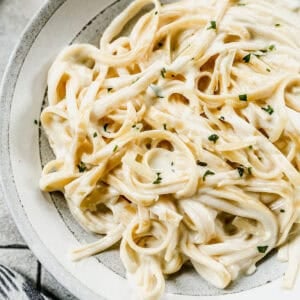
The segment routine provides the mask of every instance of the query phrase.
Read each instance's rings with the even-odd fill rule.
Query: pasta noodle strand
[[[293,287],[299,265],[300,152],[300,39],[299,7],[286,7],[284,1],[258,0],[237,1],[221,0],[184,0],[162,6],[158,0],[135,0],[109,25],[102,35],[99,48],[88,44],[75,44],[63,49],[50,68],[48,79],[48,105],[41,114],[41,121],[56,158],[46,164],[41,174],[40,188],[45,191],[62,191],[74,217],[85,229],[99,235],[99,240],[72,251],[72,259],[77,260],[99,253],[120,242],[120,255],[129,279],[134,281],[138,291],[143,299],[158,299],[164,292],[165,276],[176,272],[189,260],[199,275],[218,288],[225,288],[241,274],[253,274],[257,262],[273,249],[279,248],[279,259],[290,262],[283,280],[284,287]]]

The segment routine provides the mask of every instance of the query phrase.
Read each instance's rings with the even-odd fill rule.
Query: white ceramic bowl
[[[58,194],[43,194],[37,186],[43,164],[53,155],[42,130],[33,121],[38,120],[42,108],[46,103],[46,80],[49,67],[54,58],[63,47],[73,42],[88,42],[97,44],[102,31],[113,18],[128,4],[131,0],[50,0],[36,16],[26,30],[10,61],[2,86],[0,114],[1,141],[0,154],[2,185],[6,200],[19,229],[29,246],[46,268],[65,286],[80,299],[88,300],[105,298],[110,299],[129,299],[132,292],[125,278],[125,271],[119,258],[118,248],[116,248],[89,259],[74,263],[68,257],[69,249],[96,238],[79,227],[70,214],[62,196]],[[262,262],[253,276],[243,277],[224,291],[217,290],[204,281],[188,266],[177,274],[170,277],[167,281],[166,299],[208,299],[212,300],[227,299],[247,299],[272,297],[273,300],[289,297],[289,300],[299,299],[300,289],[299,285],[292,291],[283,291],[280,287],[280,278],[284,271],[285,266],[277,261],[273,254]]]

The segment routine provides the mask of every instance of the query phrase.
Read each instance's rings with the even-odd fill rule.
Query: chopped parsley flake
[[[208,170],[204,173],[203,177],[203,181],[205,181],[207,176],[214,175],[215,175],[215,173],[209,170]]]
[[[252,175],[252,167],[248,167],[247,170],[249,175]]]
[[[105,123],[103,127],[104,131],[107,132],[107,127],[110,125],[107,123]]]
[[[162,68],[161,73],[161,75],[164,79],[165,77],[166,72],[167,72],[165,68]]]
[[[278,23],[277,24],[276,22],[275,27],[280,27],[282,25]]]
[[[284,209],[280,209],[280,212],[283,213],[286,211]]]
[[[171,165],[172,166],[174,166],[174,162],[172,160]]]
[[[251,144],[248,148],[252,150],[253,148],[253,146]]]
[[[155,15],[159,14],[158,13],[158,11],[155,11]]]
[[[196,163],[198,166],[206,167],[208,164],[205,162],[203,162],[199,160],[197,160]]]
[[[243,177],[244,172],[244,168],[242,167],[238,167],[237,169],[240,177]]]
[[[267,251],[268,247],[269,246],[257,246],[257,248],[258,252],[263,253],[265,253]]]
[[[164,130],[167,130],[167,124],[165,122],[163,125]]]
[[[242,58],[244,59],[242,60],[246,63],[249,63],[250,62],[251,54],[250,52],[249,54],[248,54]]]
[[[243,94],[239,95],[239,100],[242,101],[247,101],[248,99],[248,98],[247,94]]]
[[[137,77],[132,83],[133,84],[137,82],[140,78],[141,77]]]
[[[93,137],[96,138],[97,136],[97,132],[94,132]]]
[[[271,51],[276,50],[276,46],[273,44],[271,45],[270,45],[268,49],[270,50],[268,51]]]
[[[210,25],[207,29],[208,30],[212,30],[210,29],[216,30],[217,29],[216,22],[216,21],[212,21],[211,20]]]
[[[265,54],[270,51],[272,51],[276,50],[276,46],[273,44],[270,45],[270,46],[264,49],[260,49],[259,51]],[[254,54],[258,57],[262,56],[260,55]]]
[[[34,123],[36,125],[38,125],[38,122],[35,118]]]
[[[216,143],[219,138],[219,136],[215,134],[213,134],[209,136],[208,139],[208,140],[213,142]]]
[[[78,169],[80,173],[81,173],[85,172],[87,168],[84,162],[81,161],[77,166]]]
[[[118,148],[118,145],[114,145],[116,146],[114,147],[113,152],[116,152]]]
[[[270,72],[272,71],[268,68],[266,68],[267,73],[268,72]]]
[[[262,107],[262,111],[263,110],[269,114],[270,115],[272,115],[274,113],[274,109],[269,105],[265,108],[266,107]]]
[[[135,130],[140,130],[141,128],[136,124],[135,124],[131,126],[133,127],[131,128],[137,129]]]
[[[225,117],[224,116],[220,116],[219,119],[219,120],[224,121],[225,121]]]
[[[113,89],[114,88],[107,88],[107,92],[110,93]]]
[[[160,178],[161,173],[156,173],[157,178],[153,181],[153,184],[160,184],[162,179],[161,176]]]

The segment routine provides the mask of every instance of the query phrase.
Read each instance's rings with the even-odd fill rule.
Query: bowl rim
[[[42,263],[43,267],[53,275],[59,283],[71,292],[75,296],[80,299],[87,299],[98,300],[102,298],[84,285],[63,267],[50,252],[40,239],[30,222],[23,208],[15,185],[10,157],[9,136],[11,106],[16,84],[24,62],[31,48],[39,34],[43,28],[53,15],[67,0],[47,0],[38,10],[28,23],[21,35],[7,63],[0,85],[0,110],[1,114],[0,123],[0,186],[4,200],[15,223],[24,240],[37,259]]]

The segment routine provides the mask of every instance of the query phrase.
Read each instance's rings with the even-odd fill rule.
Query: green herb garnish
[[[269,105],[265,108],[266,107],[262,107],[262,111],[263,110],[269,114],[270,115],[272,115],[274,113],[274,109]]]
[[[211,20],[210,25],[207,29],[208,30],[212,30],[210,29],[216,30],[217,29],[216,22],[216,21],[212,21]]]
[[[133,84],[137,82],[140,78],[141,77],[137,77],[131,84]]]
[[[268,51],[271,51],[276,50],[276,46],[273,44],[271,45],[270,45],[268,49],[270,50]]]
[[[209,170],[208,170],[204,173],[203,177],[203,181],[205,181],[207,176],[214,175],[215,175],[215,173]]]
[[[247,170],[249,175],[252,175],[252,167],[248,167]]]
[[[161,75],[164,79],[165,77],[166,72],[167,72],[165,68],[162,68],[161,73]]]
[[[163,125],[164,130],[167,130],[167,124],[165,122]]]
[[[216,143],[219,138],[219,136],[215,134],[213,134],[209,136],[208,139],[208,140],[213,142]]]
[[[34,123],[36,125],[38,125],[38,122],[35,118]]]
[[[281,214],[282,213],[285,213],[285,210],[284,209],[280,209]]]
[[[280,27],[282,25],[278,23],[277,24],[276,22],[275,27]]]
[[[197,160],[196,163],[198,166],[206,167],[208,164],[205,162],[203,162],[199,160]]]
[[[140,130],[141,128],[137,125],[139,124],[135,124],[131,126],[133,127],[131,128],[137,129],[135,130]]]
[[[248,99],[248,98],[247,94],[243,94],[239,95],[239,100],[242,101],[247,101]]]
[[[161,173],[156,173],[157,178],[153,181],[153,184],[160,184],[162,179],[160,176]]]
[[[114,147],[113,152],[116,152],[118,148],[118,145],[114,145],[116,146]]]
[[[265,253],[267,251],[268,247],[269,246],[257,246],[257,248],[258,252],[263,253]]]
[[[244,172],[244,168],[242,167],[237,167],[238,172],[240,177],[243,177]]]
[[[110,93],[113,89],[114,88],[107,88],[107,92]]]
[[[260,49],[259,51],[265,54],[269,51],[271,51],[276,50],[276,46],[273,44],[270,45],[270,46],[264,49]]]
[[[93,137],[96,138],[97,136],[97,132],[94,132]]]
[[[247,63],[251,62],[250,61],[251,55],[251,53],[247,54],[247,55],[243,57],[243,61]]]
[[[86,171],[87,167],[86,166],[84,162],[83,164],[82,160],[77,166],[78,169],[81,174],[83,172]]]
[[[224,116],[220,116],[219,119],[221,121],[225,121],[225,117]]]
[[[110,125],[107,123],[105,123],[103,127],[104,131],[107,132],[107,127]]]
[[[268,72],[270,72],[272,71],[268,68],[266,68],[267,73]]]

